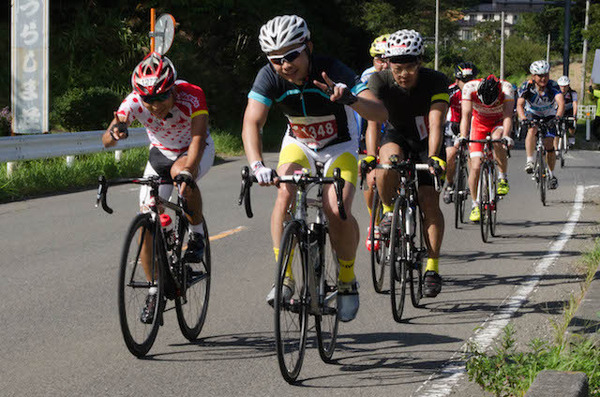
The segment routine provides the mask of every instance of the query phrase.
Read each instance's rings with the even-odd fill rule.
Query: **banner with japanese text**
[[[11,0],[12,11],[11,36],[11,90],[12,128],[14,133],[21,134],[43,133],[48,131],[48,38],[48,20],[49,0]]]

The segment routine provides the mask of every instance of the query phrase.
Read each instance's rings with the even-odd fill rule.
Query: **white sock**
[[[499,172],[498,175],[498,179],[506,179],[506,174],[505,174],[501,172]]]
[[[529,157],[531,156],[527,156],[527,162],[529,162],[533,163],[534,162],[534,158],[533,156]]]
[[[150,295],[154,295],[157,294],[158,290],[158,288],[156,287],[150,287],[148,291],[149,296]]]
[[[549,178],[552,178],[553,176],[553,172],[552,170],[548,170],[548,174]]]

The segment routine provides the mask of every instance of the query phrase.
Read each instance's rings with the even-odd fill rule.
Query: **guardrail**
[[[38,135],[28,135],[5,137],[0,138],[0,163],[47,158],[85,154],[107,151],[116,151],[149,145],[147,134],[144,128],[129,128],[129,136],[126,140],[120,141],[118,145],[110,148],[104,148],[101,141],[102,134],[106,131],[91,131],[71,133],[50,134]]]

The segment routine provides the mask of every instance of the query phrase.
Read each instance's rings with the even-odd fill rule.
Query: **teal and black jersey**
[[[352,140],[358,141],[358,135],[356,122],[352,109],[348,106],[331,102],[328,95],[314,85],[313,80],[324,82],[321,74],[324,70],[333,82],[346,84],[355,95],[368,88],[353,71],[338,60],[328,57],[314,56],[311,61],[311,68],[308,77],[303,85],[299,86],[289,82],[278,75],[270,64],[265,65],[258,73],[248,97],[258,101],[270,107],[274,103],[278,104],[288,119],[288,128],[286,133],[315,150],[319,150],[331,145]]]

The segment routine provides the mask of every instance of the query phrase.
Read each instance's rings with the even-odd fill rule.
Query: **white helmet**
[[[385,53],[385,58],[406,55],[419,56],[423,54],[424,47],[423,40],[420,34],[414,30],[403,29],[391,34],[387,42]]]
[[[283,16],[278,16],[269,21],[261,27],[259,35],[259,41],[261,48],[264,53],[269,53],[291,45],[303,43],[310,39],[310,32],[304,19],[295,15],[285,15]]]
[[[557,81],[558,85],[561,86],[567,86],[570,84],[570,80],[569,80],[568,76],[561,76]]]
[[[536,75],[540,75],[549,73],[550,67],[549,63],[547,61],[543,60],[539,60],[534,62],[530,65],[530,73]]]

